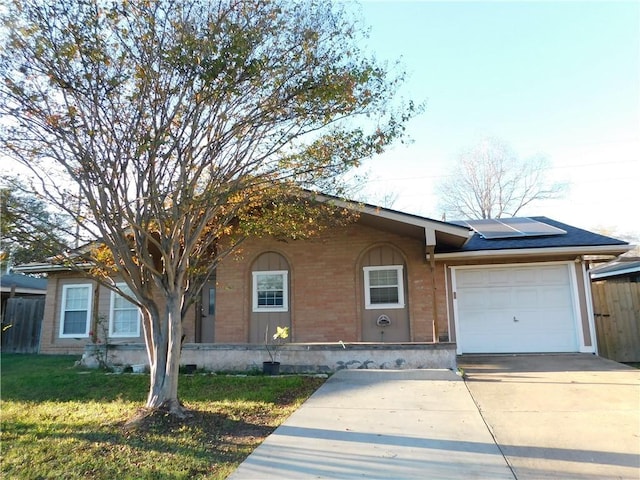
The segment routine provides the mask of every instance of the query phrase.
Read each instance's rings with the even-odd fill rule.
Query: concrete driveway
[[[467,387],[495,440],[517,479],[557,478],[562,479],[640,479],[640,371],[596,356],[585,354],[563,355],[462,356],[457,365],[464,370]]]
[[[554,478],[563,479],[640,478],[640,371],[589,355],[463,356],[458,363],[465,370],[466,381],[449,370],[416,370],[406,371],[344,370],[335,374],[297,411],[252,453],[229,478],[234,479],[372,478],[381,479],[451,479],[468,478],[491,479],[527,479]]]

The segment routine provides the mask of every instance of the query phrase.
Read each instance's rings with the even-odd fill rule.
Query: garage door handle
[[[515,322],[519,322],[519,321],[514,315],[513,320]]]

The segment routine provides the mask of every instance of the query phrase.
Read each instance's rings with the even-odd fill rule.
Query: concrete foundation
[[[346,369],[456,369],[456,347],[454,343],[384,343],[313,343],[309,344],[285,344],[278,351],[277,360],[281,362],[280,373],[328,373]],[[245,371],[262,370],[262,362],[270,360],[263,345],[245,344],[185,344],[182,351],[181,365],[196,364],[197,368],[209,371]],[[136,365],[148,363],[146,349],[143,344],[114,344],[108,346],[108,363],[114,365]],[[104,345],[89,344],[85,348],[83,364],[89,367],[98,367],[99,349],[104,352]]]

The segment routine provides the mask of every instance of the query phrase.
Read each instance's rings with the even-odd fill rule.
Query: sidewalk
[[[421,479],[428,478],[449,479],[472,478],[513,479],[513,475],[476,407],[462,379],[450,370],[342,370],[335,374],[282,425],[251,454],[229,478],[233,480],[256,479],[293,479],[320,478]]]

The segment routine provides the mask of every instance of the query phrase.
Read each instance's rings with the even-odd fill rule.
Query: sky
[[[412,144],[395,146],[390,151],[365,163],[363,169],[369,177],[362,193],[371,204],[388,195],[397,195],[391,208],[437,219],[442,217],[434,187],[451,169],[461,152],[489,136],[506,142],[520,157],[546,156],[551,164],[548,179],[570,184],[563,199],[538,202],[519,212],[519,216],[543,215],[578,227],[628,237],[640,244],[640,1],[407,1],[363,0],[359,3],[345,1],[371,32],[363,46],[382,61],[400,60],[409,77],[397,96],[426,104],[425,111],[407,125]]]

